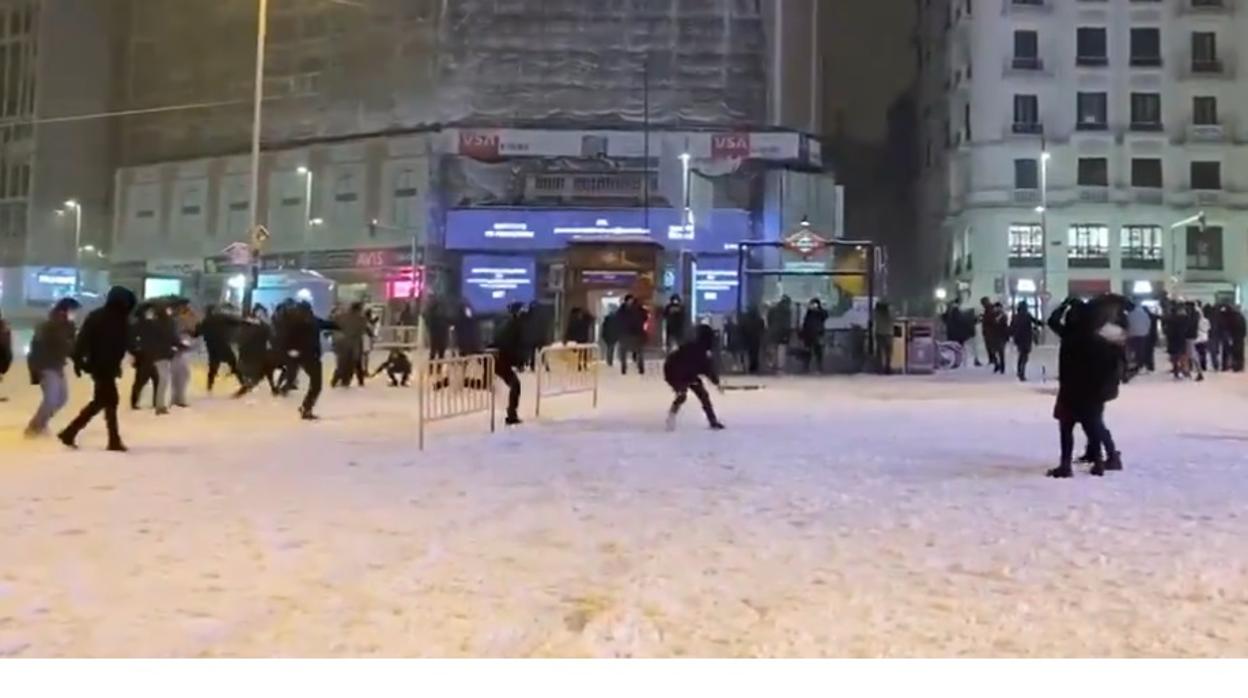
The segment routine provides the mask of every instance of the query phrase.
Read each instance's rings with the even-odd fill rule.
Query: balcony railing
[[[1225,69],[1223,62],[1219,59],[1199,59],[1193,58],[1191,65],[1191,73],[1198,75],[1219,75],[1223,73]]]
[[[1179,14],[1198,14],[1207,15],[1228,12],[1232,10],[1233,0],[1181,0],[1179,4]]]
[[[1225,138],[1226,132],[1223,124],[1190,124],[1188,128],[1188,139],[1193,142],[1222,142]]]
[[[1016,122],[1012,124],[1012,133],[1022,135],[1039,135],[1043,134],[1043,124],[1039,122]]]
[[[1164,258],[1161,250],[1153,248],[1123,248],[1121,264],[1123,269],[1138,270],[1164,270]]]
[[[1154,121],[1145,121],[1137,122],[1133,121],[1129,126],[1130,131],[1145,132],[1159,132],[1164,130],[1164,127],[1162,123]]]
[[[1161,55],[1132,55],[1129,62],[1131,67],[1143,67],[1148,68],[1157,67],[1161,67],[1163,63]]]
[[[1076,56],[1076,65],[1082,67],[1104,67],[1108,65],[1108,56],[1104,55],[1091,55],[1087,56]]]
[[[1034,72],[1043,70],[1044,66],[1043,60],[1039,57],[1026,57],[1016,56],[1011,59],[1010,65],[1010,69],[1017,71]]]

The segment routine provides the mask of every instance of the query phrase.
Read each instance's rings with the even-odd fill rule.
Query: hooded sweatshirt
[[[77,338],[73,357],[76,367],[98,379],[114,379],[120,376],[122,363],[128,347],[128,318],[136,303],[136,298],[129,289],[118,286],[109,291],[104,306],[90,313],[85,320]]]

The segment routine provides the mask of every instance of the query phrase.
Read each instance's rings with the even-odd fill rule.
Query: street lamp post
[[[302,175],[306,178],[305,201],[305,220],[309,225],[314,220],[312,216],[313,204],[312,205],[313,183],[314,175],[310,168],[301,165],[297,170],[298,174]]]
[[[1047,223],[1047,211],[1048,207],[1047,192],[1048,166],[1052,155],[1043,146],[1040,160],[1040,192],[1041,200],[1037,210],[1040,215],[1041,239],[1042,249],[1041,260],[1040,301],[1039,306],[1042,318],[1047,311],[1046,300],[1049,295],[1049,272],[1048,253],[1049,247]]]
[[[82,279],[81,270],[81,257],[82,249],[81,240],[82,218],[82,208],[80,204],[77,200],[71,199],[64,203],[65,209],[74,211],[74,266],[75,270],[74,295],[77,296],[81,294]]]
[[[251,315],[253,291],[258,284],[261,265],[259,257],[260,251],[256,234],[260,225],[258,204],[260,177],[260,153],[262,122],[262,104],[264,96],[264,75],[265,53],[267,38],[267,18],[268,0],[258,0],[253,116],[251,148],[249,210],[251,246],[250,277],[244,288],[243,301],[243,313],[247,316]]]

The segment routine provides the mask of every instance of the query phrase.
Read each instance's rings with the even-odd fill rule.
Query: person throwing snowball
[[[667,427],[669,431],[674,429],[677,416],[691,390],[700,402],[711,429],[720,431],[726,427],[718,420],[709,395],[701,379],[703,375],[722,391],[719,378],[711,358],[714,341],[714,330],[703,323],[696,328],[693,340],[680,345],[678,349],[667,357],[664,363],[664,378],[675,394],[667,419]]]

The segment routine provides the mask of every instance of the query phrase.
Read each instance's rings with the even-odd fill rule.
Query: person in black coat
[[[525,319],[523,311],[523,305],[517,302],[510,305],[506,316],[495,335],[493,346],[495,354],[495,375],[507,385],[509,392],[505,424],[510,425],[517,425],[521,423],[518,413],[521,391],[521,386],[516,370],[526,361],[528,348],[525,335]]]
[[[478,322],[471,307],[467,302],[463,302],[453,322],[457,351],[460,356],[469,356],[482,353],[483,349],[481,342]]]
[[[811,300],[807,308],[803,321],[800,336],[807,351],[806,362],[806,371],[810,372],[813,361],[814,370],[821,373],[823,369],[825,327],[829,315],[823,308],[820,300],[816,298]]]
[[[10,369],[13,362],[12,332],[7,321],[0,314],[0,383],[2,383],[5,376]],[[7,402],[7,397],[0,395],[0,402]]]
[[[294,306],[289,312],[287,336],[288,354],[300,370],[304,371],[309,377],[309,386],[300,409],[300,417],[305,420],[313,420],[318,419],[313,412],[322,388],[323,376],[321,335],[325,332],[336,331],[340,329],[337,324],[316,317],[310,303],[303,301]]]
[[[1090,471],[1095,475],[1103,475],[1106,470],[1121,470],[1121,460],[1110,433],[1104,424],[1104,407],[1107,402],[1117,397],[1121,368],[1117,358],[1122,352],[1098,333],[1097,308],[1076,298],[1069,298],[1054,310],[1049,319],[1049,326],[1061,339],[1059,354],[1059,388],[1053,416],[1059,423],[1060,449],[1060,465],[1046,473],[1051,478],[1070,478],[1073,474],[1072,465],[1075,424],[1081,425],[1087,435],[1089,452],[1099,454],[1102,447],[1111,456],[1108,463],[1097,462]]]
[[[665,335],[665,349],[669,352],[683,343],[688,319],[687,310],[681,298],[677,293],[670,296],[668,304],[664,307],[663,316]]]
[[[77,448],[76,440],[78,435],[98,413],[104,412],[108,434],[108,451],[123,452],[127,450],[120,436],[117,410],[119,403],[116,381],[120,377],[122,364],[128,348],[129,316],[137,301],[131,290],[119,286],[110,289],[104,306],[90,313],[85,320],[76,340],[73,359],[76,374],[89,373],[93,382],[93,397],[74,420],[57,436],[61,442],[71,448]]]
[[[1027,303],[1023,301],[1018,304],[1009,326],[1009,334],[1018,352],[1017,367],[1017,377],[1019,381],[1027,381],[1026,372],[1028,361],[1034,345],[1035,334],[1038,329],[1042,329],[1043,325],[1031,313]]]
[[[621,374],[626,376],[630,357],[635,363],[640,374],[645,375],[644,351],[647,340],[646,326],[648,318],[648,311],[633,295],[626,295],[617,315],[620,333],[620,348]]]
[[[195,336],[203,338],[208,361],[207,390],[212,392],[220,368],[223,364],[235,377],[239,378],[238,361],[232,346],[231,340],[238,321],[212,304],[205,309],[205,316],[196,329]]]
[[[609,312],[602,322],[600,333],[601,342],[604,346],[604,351],[608,367],[613,366],[617,343],[618,345],[620,335],[619,326],[619,306]]]
[[[758,374],[761,368],[761,355],[767,328],[765,321],[758,307],[751,305],[740,319],[739,331],[747,358],[747,370],[752,375]]]
[[[274,374],[284,362],[279,360],[270,347],[272,329],[257,316],[240,323],[238,330],[238,374],[240,387],[233,397],[240,398],[250,392],[263,380],[267,380],[270,389],[275,395],[278,391],[274,378]]]
[[[450,338],[451,322],[444,311],[443,305],[437,298],[431,298],[424,313],[429,343],[429,356],[431,360],[437,360],[445,358],[450,345]]]
[[[578,307],[573,307],[570,312],[563,339],[564,343],[579,344],[587,344],[591,342],[593,329],[596,319],[592,314]]]
[[[675,394],[667,419],[667,429],[674,429],[676,417],[687,398],[689,392],[693,392],[700,402],[711,429],[720,430],[725,427],[718,419],[708,393],[701,379],[703,375],[717,387],[721,384],[712,359],[715,332],[708,325],[699,325],[695,330],[695,336],[693,340],[682,345],[664,361],[664,378]]]
[[[1245,371],[1245,338],[1248,333],[1248,323],[1246,323],[1244,314],[1238,306],[1226,305],[1223,322],[1228,342],[1227,351],[1230,355],[1230,369],[1237,373]],[[1223,361],[1225,366],[1228,361],[1225,357]]]
[[[63,298],[55,304],[47,319],[37,327],[31,343],[27,361],[32,383],[40,387],[42,397],[39,407],[24,431],[27,438],[45,435],[50,419],[67,403],[68,389],[64,369],[74,351],[76,330],[73,316],[80,306],[77,300],[70,298]]]

